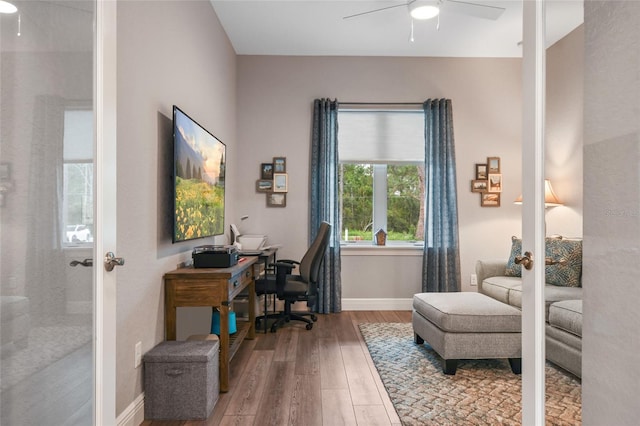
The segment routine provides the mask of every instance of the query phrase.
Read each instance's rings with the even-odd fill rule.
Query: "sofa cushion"
[[[574,239],[564,239],[560,240],[547,240],[546,245],[546,257],[554,261],[558,261],[562,260],[563,264],[547,265],[545,269],[545,279],[546,283],[558,286],[577,287],[581,287],[582,261],[582,241]]]
[[[552,303],[549,308],[549,325],[565,331],[574,335],[581,337],[582,335],[582,300],[566,300]]]
[[[495,299],[504,303],[511,304],[509,301],[509,293],[512,288],[521,286],[521,278],[516,277],[494,276],[485,279],[482,284],[482,293],[483,293]]]
[[[551,285],[545,285],[545,317],[548,321],[549,315],[549,307],[552,303],[565,300],[578,299],[582,299],[582,288],[578,287],[559,287]],[[510,289],[508,297],[508,303],[513,306],[520,308],[522,308],[522,286],[520,285]]]
[[[582,287],[561,287],[550,285],[545,285],[545,300],[548,304],[568,300],[582,300]]]
[[[516,308],[509,306],[483,294],[472,292],[452,292],[448,293],[423,293],[415,294],[413,298],[413,309],[418,313],[442,330],[450,332],[473,333],[508,333],[521,331],[521,312]]]

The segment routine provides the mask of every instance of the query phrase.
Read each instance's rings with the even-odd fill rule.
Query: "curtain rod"
[[[343,102],[338,100],[339,105],[416,105],[421,106],[425,103],[421,102]]]

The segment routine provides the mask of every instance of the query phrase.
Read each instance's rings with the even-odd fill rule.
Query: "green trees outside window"
[[[342,237],[351,241],[373,241],[373,234],[378,231],[374,227],[374,209],[386,209],[386,225],[388,241],[409,241],[423,240],[424,232],[423,220],[424,216],[424,166],[415,164],[387,165],[380,170],[386,170],[386,175],[382,182],[386,181],[386,200],[382,202],[376,198],[375,193],[384,193],[376,190],[375,181],[380,185],[381,179],[374,179],[375,167],[371,164],[341,164],[340,176],[342,224]]]

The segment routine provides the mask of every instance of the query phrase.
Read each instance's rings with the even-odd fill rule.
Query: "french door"
[[[0,14],[0,289],[3,313],[0,325],[0,372],[1,425],[79,424],[115,424],[115,271],[107,272],[103,265],[104,253],[115,250],[115,187],[115,1],[78,0],[73,2],[14,2],[17,9],[13,14]]]
[[[545,264],[544,173],[545,61],[545,0],[524,0],[523,5],[523,98],[522,183],[523,187],[522,232],[523,237],[522,252],[529,252],[533,260],[533,267],[530,271],[523,268],[522,331],[522,421],[523,425],[541,425],[545,423],[545,335],[544,270]]]

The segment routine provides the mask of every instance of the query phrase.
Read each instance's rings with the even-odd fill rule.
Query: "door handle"
[[[516,264],[521,264],[525,269],[530,270],[532,269],[534,263],[533,259],[533,255],[532,253],[528,251],[524,253],[524,256],[516,256],[514,260]]]
[[[106,271],[112,271],[115,265],[116,266],[120,266],[124,265],[125,261],[124,258],[120,258],[116,257],[115,256],[113,252],[107,252],[104,259],[104,266]]]
[[[93,265],[93,259],[91,258],[87,258],[82,261],[74,260],[70,262],[70,266],[75,267],[78,265],[80,265],[86,267],[92,267]]]

